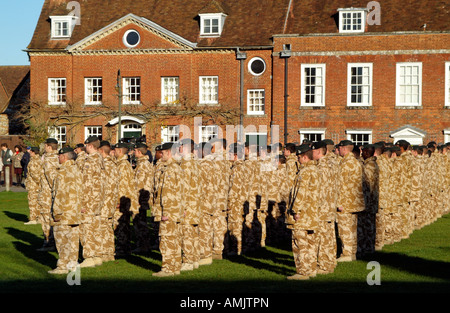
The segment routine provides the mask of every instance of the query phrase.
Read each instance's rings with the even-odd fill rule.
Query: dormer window
[[[356,33],[365,31],[366,17],[367,12],[365,8],[346,8],[342,9],[338,9],[339,17],[339,33]]]
[[[200,26],[201,30],[200,34],[201,36],[210,37],[217,37],[221,35],[226,15],[222,13],[209,13],[207,14],[200,14]]]
[[[73,16],[52,16],[50,17],[51,21],[51,32],[52,38],[70,38],[72,34],[72,32],[76,24],[76,19],[79,17]]]

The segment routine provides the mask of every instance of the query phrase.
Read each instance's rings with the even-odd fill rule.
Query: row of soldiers
[[[408,236],[415,227],[421,227],[443,214],[448,206],[448,146],[412,147],[400,141],[396,146],[379,143],[356,149],[352,141],[341,141],[336,147],[331,140],[299,145],[288,144],[283,148],[278,144],[262,148],[252,145],[228,144],[221,138],[197,145],[190,139],[175,143],[167,143],[156,147],[155,162],[149,163],[146,144],[139,144],[134,147],[136,167],[131,166],[127,156],[133,148],[123,142],[114,146],[91,136],[85,143],[85,152],[78,153],[67,147],[57,151],[57,141],[51,138],[46,141],[43,158],[32,148],[36,170],[32,170],[27,184],[30,207],[30,220],[40,220],[45,236],[44,246],[48,246],[54,236],[59,255],[57,267],[52,273],[64,273],[77,264],[79,242],[83,248],[83,266],[97,266],[117,256],[131,253],[131,220],[134,227],[138,252],[158,247],[162,256],[162,269],[154,276],[170,276],[208,264],[224,255],[239,254],[265,244],[267,239],[271,240],[291,238],[297,273],[288,279],[306,279],[318,273],[331,273],[338,262],[354,260],[357,254],[368,253]],[[337,250],[340,246],[342,254],[337,259]],[[423,173],[428,175],[437,179],[425,179]],[[34,177],[40,177],[33,186]],[[150,210],[150,226],[147,218]]]

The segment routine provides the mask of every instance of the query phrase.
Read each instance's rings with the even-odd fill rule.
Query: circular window
[[[132,48],[136,47],[139,43],[140,41],[140,37],[139,33],[135,30],[130,30],[126,31],[123,38],[123,42],[127,47]]]
[[[251,73],[256,76],[262,75],[264,72],[266,68],[266,65],[263,59],[259,57],[253,57],[248,64],[248,68],[250,72]]]

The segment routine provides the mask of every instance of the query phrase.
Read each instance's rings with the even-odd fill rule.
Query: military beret
[[[41,151],[40,150],[39,147],[30,147],[30,150],[37,154]]]
[[[82,143],[80,143],[76,145],[75,148],[83,148],[84,146],[84,144]]]
[[[343,140],[339,142],[338,146],[345,146],[354,145],[354,143],[350,140]]]
[[[96,136],[90,136],[85,140],[85,144],[88,144],[93,142],[101,140]]]
[[[69,152],[73,152],[74,150],[74,149],[68,146],[66,147],[64,147],[60,149],[58,153],[61,155],[62,154],[68,153]]]
[[[396,151],[400,151],[400,147],[396,146],[393,146],[389,147],[386,149],[392,152]]]
[[[100,143],[100,147],[107,146],[111,147],[111,145],[109,141],[102,140]]]
[[[373,145],[375,149],[381,148],[385,146],[384,145],[382,142],[376,142],[378,143],[374,143]]]
[[[311,147],[312,150],[315,150],[321,148],[326,148],[327,145],[325,141],[323,139],[322,141],[314,142]]]
[[[117,143],[115,146],[115,148],[123,148],[130,149],[130,145],[128,143],[120,142],[121,143]]]
[[[58,144],[58,141],[56,139],[52,138],[49,138],[45,140],[46,145],[47,144],[49,144],[53,143]]]
[[[307,152],[311,150],[311,146],[310,145],[305,143],[306,144],[302,144],[296,147],[296,155],[299,155]]]
[[[326,145],[334,145],[334,141],[330,139],[326,139],[322,140],[324,141]]]
[[[135,146],[135,148],[143,148],[148,149],[148,146],[144,143],[137,143]]]
[[[171,149],[174,144],[173,142],[169,142],[162,144],[161,149],[162,150],[166,150]]]
[[[375,147],[375,145],[373,144],[366,144],[361,147],[364,149],[374,149]]]
[[[155,151],[161,151],[162,149],[162,145],[159,145],[155,146]]]

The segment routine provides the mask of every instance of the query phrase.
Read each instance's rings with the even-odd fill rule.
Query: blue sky
[[[30,42],[40,14],[44,0],[1,0],[0,21],[0,65],[29,65],[28,56],[24,51]]]

